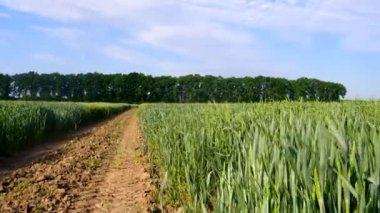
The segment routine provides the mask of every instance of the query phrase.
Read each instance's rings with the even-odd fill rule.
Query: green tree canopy
[[[30,72],[13,75],[12,76],[0,74],[0,99],[6,99],[11,98],[16,99],[49,100],[88,101],[125,102],[133,103],[150,102],[167,102],[172,103],[177,102],[181,103],[196,102],[250,102],[267,101],[290,100],[299,100],[312,101],[316,100],[323,101],[340,101],[346,94],[346,88],[341,84],[329,82],[321,81],[317,79],[301,78],[296,80],[289,80],[282,78],[277,78],[260,76],[254,77],[232,78],[227,78],[211,76],[191,75],[178,77],[166,76],[155,77],[140,73],[118,74],[104,74],[98,73],[76,74],[63,75],[58,73],[42,74],[35,72]]]

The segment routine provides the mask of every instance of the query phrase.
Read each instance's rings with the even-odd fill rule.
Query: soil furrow
[[[150,184],[146,161],[139,150],[141,148],[139,126],[136,114],[134,112],[125,128],[123,138],[118,142],[107,167],[92,180],[102,179],[103,181],[99,183],[90,183],[89,187],[83,191],[83,194],[77,200],[72,209],[81,212],[140,212],[146,212],[148,211]]]
[[[100,125],[90,129],[85,133],[71,140],[62,142],[60,146],[43,154],[31,164],[19,169],[10,170],[9,167],[0,180],[0,212],[144,212],[148,211],[150,183],[146,160],[139,150],[141,144],[139,140],[140,136],[138,119],[135,110],[130,110]]]

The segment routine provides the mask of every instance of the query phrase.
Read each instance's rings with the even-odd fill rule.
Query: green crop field
[[[80,103],[58,102],[44,102],[22,101],[0,101],[0,154],[8,153],[28,147],[40,141],[50,135],[76,129],[82,124],[88,122],[95,121],[123,111],[130,107],[129,105],[121,104],[97,103]]]
[[[140,106],[140,115],[143,131],[154,166],[152,170],[157,174],[160,179],[156,196],[161,205],[183,206],[191,212],[211,211],[218,212],[380,212],[380,102],[307,103],[297,102],[276,102],[252,104],[188,104],[184,105],[148,104]]]

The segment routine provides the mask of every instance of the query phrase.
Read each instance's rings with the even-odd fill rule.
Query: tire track
[[[136,110],[133,110],[126,120],[126,125],[123,136],[116,144],[113,153],[106,166],[98,171],[87,188],[82,192],[71,210],[75,212],[148,212],[149,200],[149,193],[151,186],[150,176],[148,172],[146,159],[142,155],[140,149],[141,146],[139,125]]]

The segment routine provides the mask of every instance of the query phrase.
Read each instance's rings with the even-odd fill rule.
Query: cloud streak
[[[85,55],[94,54],[134,67],[144,67],[146,72],[175,75],[194,73],[230,76],[235,75],[269,75],[295,78],[301,76],[322,77],[326,80],[340,80],[335,76],[341,76],[338,70],[333,74],[317,69],[328,67],[322,63],[335,63],[326,52],[326,57],[319,57],[321,67],[313,67],[317,59],[313,58],[303,64],[302,57],[313,54],[319,50],[323,52],[329,50],[335,51],[339,54],[380,54],[380,1],[368,0],[357,1],[353,0],[195,0],[141,0],[137,1],[125,0],[94,1],[90,0],[0,0],[0,4],[11,11],[19,11],[49,20],[49,23],[35,23],[30,27],[36,32],[41,33],[66,45]],[[325,47],[318,47],[322,36],[330,38]],[[294,51],[285,48],[295,46],[297,56],[291,57]],[[359,76],[361,72],[357,71],[350,76]],[[0,46],[3,39],[0,32]],[[357,67],[362,68],[359,60]],[[341,68],[336,64],[336,70]]]
[[[44,63],[62,64],[65,61],[62,58],[51,53],[42,52],[40,53],[35,53],[31,54],[31,58],[35,60],[40,61]]]
[[[377,39],[380,33],[379,23],[373,20],[380,20],[380,4],[372,0],[362,0],[359,5],[355,0],[337,0],[333,1],[325,0],[283,0],[279,1],[257,0],[218,0],[182,0],[178,1],[168,0],[158,2],[151,0],[131,1],[111,0],[106,2],[102,1],[97,2],[86,0],[79,1],[69,0],[62,1],[37,0],[33,1],[17,0],[0,0],[0,4],[4,5],[16,10],[33,13],[50,18],[65,22],[100,22],[121,28],[128,27],[138,34],[147,29],[157,28],[162,34],[164,30],[169,33],[182,35],[184,28],[198,26],[198,31],[188,31],[188,36],[199,36],[203,31],[205,36],[210,30],[204,30],[219,24],[218,30],[223,27],[227,29],[230,23],[239,26],[271,30],[283,35],[289,35],[291,31],[295,31],[302,36],[295,35],[295,39],[279,36],[279,39],[289,40],[298,40],[297,38],[309,36],[306,40],[311,40],[310,35],[317,33],[331,33],[342,36],[342,46],[355,50],[359,48],[354,43],[362,43],[362,50],[375,51],[380,51]],[[367,43],[376,42],[375,48]],[[230,34],[235,32],[226,32]]]
[[[0,18],[9,18],[9,15],[5,13],[1,13],[0,11]]]
[[[64,40],[69,40],[78,39],[82,34],[83,33],[79,30],[71,28],[63,27],[48,27],[36,26],[32,26],[32,29],[45,33],[51,36],[57,37]]]

